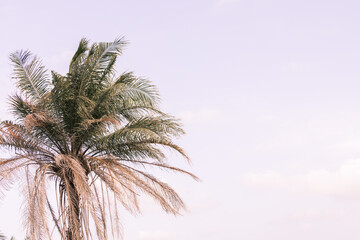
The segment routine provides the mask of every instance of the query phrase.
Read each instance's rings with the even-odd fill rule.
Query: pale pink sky
[[[123,212],[123,224],[125,240],[310,240],[355,240],[360,238],[360,17],[360,2],[344,0],[293,0],[230,0],[158,1],[54,1],[0,1],[0,28],[2,32],[0,51],[0,119],[7,119],[6,98],[14,89],[10,77],[11,68],[8,58],[9,53],[18,49],[29,49],[41,57],[48,68],[64,73],[80,38],[86,37],[94,41],[111,41],[120,36],[125,36],[130,42],[118,64],[119,72],[132,69],[136,74],[150,78],[160,89],[165,110],[183,119],[188,134],[178,141],[187,151],[194,162],[191,167],[173,155],[171,161],[197,174],[203,180],[200,184],[183,176],[160,173],[161,177],[177,189],[188,205],[188,212],[177,218],[165,214],[146,197],[143,202],[143,216],[133,217]],[[22,200],[15,189],[0,204],[0,230],[21,240],[24,235],[19,208]]]

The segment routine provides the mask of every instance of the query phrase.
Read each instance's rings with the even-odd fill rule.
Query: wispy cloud
[[[290,62],[281,67],[281,70],[286,71],[293,72],[297,72],[303,69],[304,68],[304,64],[303,64],[296,62]]]
[[[142,231],[144,232],[139,232],[138,236],[138,240],[177,240],[176,235],[173,233],[165,231],[154,231],[148,232]]]
[[[177,115],[186,123],[195,124],[199,124],[199,123],[203,124],[214,123],[218,122],[220,119],[220,113],[217,109],[207,108],[201,108],[203,109],[194,110],[190,110],[181,112]]]
[[[215,7],[221,7],[229,4],[235,2],[240,1],[238,0],[217,0],[215,3]]]
[[[248,187],[264,189],[280,189],[292,192],[310,194],[316,194],[339,197],[356,198],[360,198],[360,159],[353,159],[345,162],[337,169],[332,171],[324,169],[320,169],[309,171],[306,173],[294,176],[285,175],[275,171],[272,171],[260,173],[250,173],[245,175],[244,180],[245,183]]]
[[[315,220],[328,219],[335,219],[340,218],[346,215],[346,212],[342,209],[337,208],[321,207],[309,207],[311,208],[299,209],[290,214],[289,218],[294,221],[301,222],[307,222]]]

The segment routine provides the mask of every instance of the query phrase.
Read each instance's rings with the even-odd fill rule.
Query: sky
[[[0,1],[0,27],[1,33],[0,56],[0,119],[9,119],[8,96],[15,91],[11,73],[12,68],[8,57],[11,52],[21,49],[28,49],[42,58],[47,68],[64,74],[80,39],[84,36],[93,42],[110,41],[122,36],[129,41],[117,65],[118,72],[132,71],[139,76],[145,76],[158,86],[162,97],[162,109],[182,119],[187,134],[176,141],[187,151],[192,161],[191,166],[174,154],[169,156],[170,162],[194,173],[202,179],[199,183],[185,176],[159,172],[158,176],[175,188],[187,203],[187,210],[177,217],[165,214],[153,201],[145,196],[142,202],[142,214],[134,217],[121,210],[124,240],[278,240],[359,239],[360,209],[360,79],[360,2],[347,0],[230,0],[136,1],[94,0],[62,1],[13,1]],[[17,184],[0,203],[0,231],[21,240],[25,234],[21,218],[22,199]]]

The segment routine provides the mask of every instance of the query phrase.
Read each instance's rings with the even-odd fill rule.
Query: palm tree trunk
[[[81,236],[80,231],[81,233],[80,224],[80,198],[78,192],[77,193],[74,183],[72,182],[74,181],[70,182],[70,187],[69,191],[70,199],[68,199],[69,206],[68,223],[67,236],[67,240],[81,240],[80,237]],[[70,204],[72,205],[70,208]]]

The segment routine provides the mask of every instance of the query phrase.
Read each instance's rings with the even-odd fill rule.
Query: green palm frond
[[[1,121],[0,126],[0,148],[9,151],[13,156],[6,159],[0,159],[0,195],[6,190],[19,178],[23,180],[26,205],[24,217],[26,222],[27,232],[30,239],[52,239],[53,230],[57,230],[62,239],[73,240],[88,239],[108,239],[110,232],[115,240],[120,237],[118,212],[120,205],[135,215],[140,212],[139,201],[140,194],[147,194],[160,204],[165,211],[177,215],[186,206],[174,189],[151,174],[148,170],[152,168],[181,173],[198,180],[194,174],[171,165],[167,158],[167,149],[173,150],[189,160],[184,150],[173,141],[184,133],[181,123],[175,118],[161,111],[159,104],[160,100],[157,88],[149,80],[135,76],[131,71],[116,76],[114,66],[126,42],[122,39],[118,39],[113,42],[89,44],[88,40],[82,39],[70,63],[69,72],[63,76],[53,71],[51,73],[52,82],[48,80],[45,69],[38,58],[27,51],[18,51],[9,56],[14,65],[14,78],[21,92],[10,97],[11,112],[14,116],[15,121]],[[55,184],[57,196],[54,204],[48,197],[48,184],[51,182]],[[52,227],[48,224],[52,218]]]
[[[14,69],[13,78],[16,80],[18,88],[27,96],[34,100],[34,101],[38,100],[45,95],[48,91],[49,83],[45,68],[37,57],[32,55],[30,51],[18,51],[10,54],[10,60],[12,61]]]
[[[70,63],[70,67],[69,72],[71,72],[73,67],[77,66],[75,65],[80,65],[84,59],[88,50],[88,40],[84,38],[82,39],[81,39],[77,50],[74,55]]]

